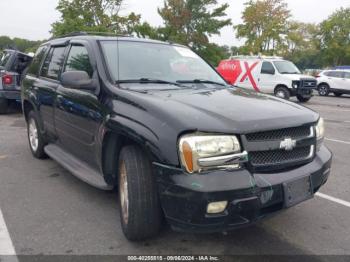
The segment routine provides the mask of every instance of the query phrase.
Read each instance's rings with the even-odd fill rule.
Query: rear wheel
[[[334,92],[334,94],[337,98],[338,97],[342,96],[342,93]]]
[[[39,159],[42,159],[47,157],[44,151],[45,144],[43,135],[40,131],[38,123],[38,119],[37,115],[34,111],[30,111],[27,118],[27,129],[29,145],[33,156]]]
[[[120,216],[123,232],[128,239],[134,241],[141,240],[152,237],[158,234],[161,226],[161,209],[158,196],[155,178],[152,172],[151,163],[144,152],[139,147],[132,145],[122,148],[119,159],[119,196]]]
[[[290,97],[290,91],[288,90],[289,89],[283,86],[280,86],[275,89],[275,96],[280,98],[288,100]]]
[[[5,98],[0,98],[0,114],[6,114],[8,109],[9,101]]]
[[[299,102],[304,103],[308,102],[311,98],[312,97],[304,97],[300,95],[297,95],[297,98]]]
[[[329,86],[326,84],[322,84],[318,86],[318,91],[320,96],[328,96],[329,92]]]

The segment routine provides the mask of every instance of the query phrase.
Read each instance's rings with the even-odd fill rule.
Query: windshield
[[[214,82],[222,85],[226,83],[205,61],[196,54],[187,48],[174,45],[126,41],[101,41],[102,47],[110,72],[115,81],[127,83],[142,80],[141,83],[154,82],[161,84],[166,82],[171,83],[207,83]]]
[[[288,61],[275,61],[274,64],[278,71],[282,74],[300,74],[300,72],[299,70],[292,62]]]

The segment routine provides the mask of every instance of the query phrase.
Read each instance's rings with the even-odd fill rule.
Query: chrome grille
[[[247,134],[246,137],[248,141],[257,141],[276,140],[282,140],[287,137],[294,139],[296,139],[306,137],[310,135],[310,126],[302,126],[300,127],[296,127],[277,130],[268,131],[255,133]]]
[[[241,136],[244,149],[248,152],[249,160],[248,165],[256,171],[269,171],[291,167],[312,161],[314,154],[316,142],[314,127],[309,125],[307,126],[303,126],[267,131],[251,133]],[[290,147],[287,143],[291,143]]]

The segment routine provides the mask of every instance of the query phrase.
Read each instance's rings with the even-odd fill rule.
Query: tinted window
[[[53,79],[58,80],[58,79],[62,64],[63,64],[65,47],[54,47],[56,48],[51,48],[51,49],[45,60],[42,68],[41,75],[42,76]]]
[[[83,46],[72,46],[69,53],[66,65],[65,66],[65,72],[68,71],[84,71],[88,73],[91,78],[93,74],[93,69],[90,62],[87,49]]]
[[[344,76],[342,77],[349,79],[350,79],[350,72],[344,72]]]
[[[263,62],[261,72],[263,74],[274,74],[275,72],[275,70],[271,62]]]
[[[4,53],[4,54],[0,61],[0,65],[1,67],[5,67],[11,56],[11,53]]]
[[[188,48],[174,45],[152,43],[121,41],[103,41],[102,45],[107,64],[111,74],[115,80],[135,80],[143,78],[156,79],[175,82],[176,81],[192,81],[196,79],[213,81],[225,84],[224,80],[220,76],[217,72],[210,67],[204,60]],[[148,85],[143,85],[143,87],[148,87]]]
[[[343,72],[339,71],[330,71],[329,73],[328,71],[328,76],[338,78],[343,78]]]
[[[39,47],[34,57],[31,65],[28,70],[28,73],[33,75],[37,75],[39,71],[41,63],[42,60],[44,56],[47,49],[47,46],[41,46],[43,47]]]

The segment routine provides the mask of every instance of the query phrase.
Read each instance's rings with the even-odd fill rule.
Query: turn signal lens
[[[182,150],[184,159],[186,165],[185,166],[188,172],[192,173],[193,171],[193,155],[192,150],[190,146],[187,142],[184,142],[182,146]]]

